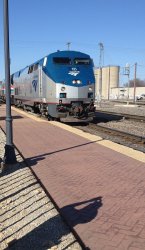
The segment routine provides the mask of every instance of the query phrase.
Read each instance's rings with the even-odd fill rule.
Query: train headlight
[[[65,91],[65,87],[61,87],[61,91]]]
[[[81,80],[73,80],[72,83],[75,84],[81,84],[82,83]]]
[[[92,91],[92,89],[93,88],[89,87],[89,91]]]

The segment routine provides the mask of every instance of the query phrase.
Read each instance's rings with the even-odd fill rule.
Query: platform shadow
[[[15,119],[20,119],[24,118],[24,117],[17,115],[19,116],[12,116],[13,121]],[[5,120],[6,118],[6,116],[2,116],[1,115],[0,120]]]
[[[69,225],[69,226],[74,227],[79,224],[89,223],[91,221],[96,217],[98,213],[98,209],[103,205],[102,202],[102,197],[98,196],[100,197],[98,197],[88,200],[76,203],[71,204],[64,207],[60,210],[60,212],[64,218],[68,221]]]
[[[60,153],[65,151],[69,151],[69,150],[77,148],[86,146],[90,144],[93,144],[99,141],[101,141],[104,139],[98,139],[100,140],[96,140],[89,142],[85,143],[70,147],[66,148],[64,148],[54,151],[39,155],[34,156],[30,158],[26,158],[25,161],[27,165],[31,167],[32,166],[34,166],[39,162],[45,159],[45,157],[56,153]]]

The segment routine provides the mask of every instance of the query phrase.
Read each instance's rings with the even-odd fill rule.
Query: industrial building
[[[136,100],[136,97],[142,94],[145,94],[145,87],[135,87],[137,86],[131,87],[121,87],[119,86],[120,66],[106,66],[97,68],[94,69],[95,79],[95,97],[96,101],[104,100],[121,99],[132,100]]]

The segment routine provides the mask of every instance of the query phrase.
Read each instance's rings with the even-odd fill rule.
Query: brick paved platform
[[[77,129],[72,133],[68,127],[60,124],[53,122],[47,122],[34,117],[31,118],[27,115],[13,110],[14,143],[27,161],[29,165],[35,173],[58,206],[61,213],[80,238],[87,248],[94,250],[145,250],[145,171],[144,154],[136,151],[132,151],[132,155],[138,155],[138,160],[128,156],[130,149],[125,148],[125,154],[117,152],[119,145],[113,144],[116,151],[109,148],[107,143],[100,138],[95,136],[85,139],[85,133],[80,135]],[[5,125],[5,106],[0,106],[0,124],[4,129]]]

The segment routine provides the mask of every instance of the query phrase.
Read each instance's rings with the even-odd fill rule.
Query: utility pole
[[[125,75],[129,76],[128,77],[128,81],[127,94],[127,104],[129,104],[129,86],[130,82],[129,78],[130,74],[130,65],[127,63],[125,67]]]
[[[104,48],[103,43],[99,43],[100,50],[99,63],[99,91],[98,92],[99,98],[98,98],[101,105],[102,88],[102,67],[104,59]]]
[[[68,48],[68,50],[70,50],[70,46],[71,42],[69,42],[66,44]]]
[[[11,92],[10,73],[10,61],[9,42],[9,17],[8,4],[8,0],[3,0],[3,4],[4,10],[3,14],[4,16],[4,46],[5,64],[5,80],[6,98],[6,141],[4,159],[4,163],[7,164],[12,164],[16,163],[16,157],[14,148],[13,143],[12,123],[11,108]]]
[[[134,68],[134,104],[136,100],[135,95],[136,97],[136,79],[137,67],[137,63],[135,63]]]
[[[110,100],[110,64],[109,66],[108,79],[108,100]]]

